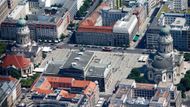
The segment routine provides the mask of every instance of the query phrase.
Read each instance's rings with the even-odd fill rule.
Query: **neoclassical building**
[[[183,66],[183,54],[181,54],[177,51],[173,49],[173,39],[170,33],[170,27],[166,25],[161,28],[159,35],[160,35],[158,39],[158,43],[159,45],[157,50],[156,53],[154,53],[152,57],[150,56],[148,61],[147,68],[148,72],[147,73],[148,78],[150,81],[154,81],[155,83],[159,83],[160,81],[165,82],[171,82],[175,84],[175,82],[177,78],[177,74],[180,74],[180,70]]]
[[[41,50],[33,40],[31,39],[30,30],[26,23],[26,20],[22,18],[21,18],[17,21],[16,28],[16,43],[11,49],[11,54],[22,55],[27,58],[30,58],[31,62],[36,63],[34,64],[38,64],[40,62],[42,54],[41,56]]]

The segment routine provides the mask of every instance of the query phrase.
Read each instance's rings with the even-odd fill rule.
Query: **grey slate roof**
[[[47,67],[44,73],[46,76],[46,74],[50,74],[57,75],[59,73],[60,69],[64,62],[62,61],[52,61],[54,62],[50,62]]]
[[[169,69],[173,67],[173,64],[172,59],[168,58],[164,58],[160,56],[156,55],[154,60],[153,61],[152,65],[154,68],[161,69]]]
[[[86,76],[89,77],[100,77],[104,78],[105,71],[107,67],[107,65],[95,66],[91,65],[93,66],[90,66],[87,72]],[[105,76],[106,76],[106,75],[105,74]]]
[[[64,65],[63,65],[62,69],[74,68],[75,69],[84,70],[84,69],[92,58],[94,54],[93,52],[73,52],[68,59]]]

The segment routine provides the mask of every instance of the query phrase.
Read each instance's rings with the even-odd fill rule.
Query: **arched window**
[[[171,79],[171,74],[169,74],[169,79]]]

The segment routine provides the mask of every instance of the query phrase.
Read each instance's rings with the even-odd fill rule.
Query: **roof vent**
[[[83,55],[84,53],[83,52],[79,52],[78,55]]]
[[[94,70],[92,68],[88,70],[91,72]]]
[[[72,67],[76,67],[77,65],[77,63],[76,62],[72,62],[71,65]]]
[[[98,85],[98,81],[95,81],[95,84]]]
[[[74,59],[78,61],[80,60],[80,57],[75,57]]]

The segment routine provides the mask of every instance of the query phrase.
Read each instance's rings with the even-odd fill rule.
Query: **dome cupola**
[[[17,22],[17,27],[22,27],[26,26],[26,20],[23,18],[19,18],[19,20]]]

